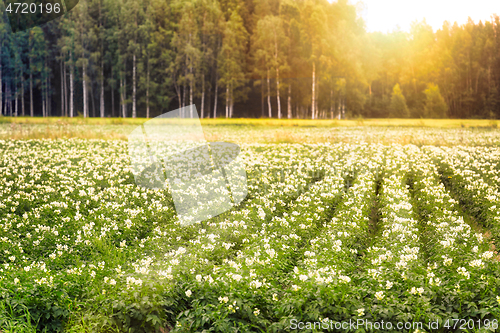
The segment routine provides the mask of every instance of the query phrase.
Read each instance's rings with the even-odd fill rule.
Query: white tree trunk
[[[24,92],[24,77],[22,73],[21,75],[21,114],[24,118],[25,114],[25,109]]]
[[[103,64],[101,64],[100,86],[100,117],[103,118],[105,117],[105,113],[104,94],[104,81]]]
[[[176,91],[178,98],[179,109],[183,108],[182,107],[182,103],[180,87],[174,79],[174,87]]]
[[[18,115],[18,90],[17,83],[16,81],[16,85],[15,100],[15,112],[14,114],[16,118]]]
[[[45,94],[45,89],[42,83],[42,117],[46,117],[46,111]]]
[[[190,84],[190,97],[189,95],[190,101],[190,118],[193,118],[193,86],[193,79],[191,75]],[[192,73],[192,68],[191,71]]]
[[[146,117],[149,118],[150,116],[149,98],[149,82],[150,78],[149,65],[149,61],[148,59],[147,68],[146,86]]]
[[[268,106],[268,117],[271,118],[272,118],[271,100],[270,91],[270,82],[269,73],[269,69],[267,69],[267,88],[268,92],[267,96]]]
[[[226,114],[226,118],[228,118],[229,112],[229,86],[230,85],[226,84],[226,110],[225,108]]]
[[[64,74],[63,78],[64,86],[64,100],[65,104],[64,107],[65,115],[67,118],[69,109],[68,104],[68,93],[66,77],[66,65],[63,61],[63,70]]]
[[[33,70],[31,65],[32,61],[32,55],[30,54],[28,60],[29,58],[29,70],[30,90],[30,116],[33,117],[34,115],[33,95]],[[30,34],[30,53],[31,53],[31,44],[32,34]]]
[[[62,55],[61,53],[60,68],[60,81],[61,87],[60,85],[61,93],[61,116],[64,116],[64,104],[64,83],[63,78],[64,80],[63,65]],[[30,100],[30,105],[31,103],[31,98]]]
[[[10,90],[10,86],[6,81],[5,88],[6,92],[5,109],[5,114],[7,115],[9,111],[11,117],[12,115],[11,98]]]
[[[123,79],[124,78],[120,77],[120,81],[119,96],[119,109],[118,116],[121,117],[123,116],[123,91],[122,93],[123,87]]]
[[[291,119],[292,117],[292,113],[291,96],[291,91],[292,87],[291,86],[291,81],[289,84],[288,90],[287,107],[287,115],[288,119]]]
[[[8,106],[9,114],[11,117],[12,115],[12,97],[10,85],[6,83],[6,115],[7,113],[7,108]]]
[[[88,115],[87,95],[87,91],[86,74],[86,67],[84,63],[83,67],[82,76],[83,95],[83,116],[85,119]]]
[[[313,61],[312,80],[312,119],[315,119],[315,114],[316,110],[315,109],[316,103],[315,84],[315,62]]]
[[[125,93],[124,88],[125,90],[124,83],[124,77],[120,78],[120,94],[122,113],[122,117],[125,118],[126,116],[125,96]]]
[[[217,110],[218,92],[218,79],[216,75],[216,82],[214,96],[214,107],[213,118],[215,119],[217,116]]]
[[[264,77],[261,76],[260,84],[261,88],[261,117],[264,117],[265,113],[265,109],[264,94]]]
[[[319,91],[319,80],[316,80],[315,87],[316,96],[315,97],[315,104],[316,102],[315,109],[315,117],[316,119],[320,119],[321,115],[321,112],[318,107],[318,103],[319,97],[318,99]]]
[[[51,97],[49,93],[49,92],[51,88],[51,83],[50,76],[47,74],[46,81],[46,101],[47,105],[46,108],[47,112],[47,116],[50,116],[51,114]],[[46,59],[46,64],[47,72],[48,74],[48,70],[49,68],[47,62],[47,57]]]
[[[202,87],[201,104],[201,118],[204,118],[204,109],[205,91],[205,74],[202,74]]]
[[[185,112],[184,107],[187,105],[185,104],[186,98],[186,83],[183,84],[182,93],[182,107],[181,111],[182,113]],[[186,116],[183,113],[182,117]],[[187,75],[187,72],[186,73]]]
[[[72,63],[70,70],[70,102],[69,100],[70,117],[74,117],[74,76],[73,71],[74,73],[74,67]]]
[[[232,118],[233,116],[233,108],[234,104],[233,95],[233,88],[231,83],[230,92],[230,112],[229,117]]]
[[[136,56],[134,51],[133,58],[133,87],[132,106],[132,118],[136,118],[137,117],[136,102]]]
[[[280,85],[279,74],[279,70],[277,67],[276,71],[277,77],[277,96],[278,114],[278,119],[281,119],[281,110],[280,93]]]

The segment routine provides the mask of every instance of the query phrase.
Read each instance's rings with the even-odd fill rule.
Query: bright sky
[[[491,21],[490,16],[495,13],[500,15],[500,0],[362,0],[358,3],[359,0],[350,0],[350,3],[357,4],[363,8],[361,14],[365,21],[368,32],[380,31],[384,33],[392,31],[398,26],[404,31],[409,31],[411,22],[416,20],[421,21],[424,17],[427,22],[435,31],[442,27],[443,22],[446,20],[452,24],[456,21],[459,25],[466,23],[469,15],[475,23],[487,20]]]

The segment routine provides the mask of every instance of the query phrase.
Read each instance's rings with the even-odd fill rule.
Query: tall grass
[[[444,128],[498,128],[498,120],[484,119],[404,119],[392,118],[370,119],[358,118],[350,120],[335,120],[324,119],[320,120],[302,119],[277,119],[233,118],[229,119],[221,118],[213,119],[209,118],[201,119],[202,125],[217,126],[237,125],[244,126],[262,126],[295,127],[346,127],[365,126],[370,127],[374,126],[387,127],[421,127]],[[0,124],[10,123],[19,124],[42,124],[71,125],[139,125],[147,121],[147,118],[88,118],[76,117],[72,118],[62,117],[5,117],[0,116]],[[172,119],[171,122],[175,123],[180,120]]]
[[[20,316],[16,315],[11,307],[3,302],[0,303],[0,333],[37,333],[36,325],[33,325],[31,316],[29,312],[25,307],[24,314]]]
[[[202,119],[202,127],[207,141],[223,141],[241,144],[246,143],[289,143],[364,143],[432,145],[477,145],[500,146],[500,131],[495,120],[451,120],[401,119],[363,119],[341,121],[319,120],[236,119]],[[97,139],[126,141],[129,134],[138,126],[148,120],[143,118],[130,119],[116,118],[36,118],[22,117],[14,118],[0,117],[0,140],[59,139]],[[193,122],[189,119],[166,120],[169,124]]]

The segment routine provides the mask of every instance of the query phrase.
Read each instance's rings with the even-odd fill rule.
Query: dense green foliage
[[[394,118],[408,118],[410,115],[409,110],[406,104],[406,100],[404,96],[401,91],[399,84],[396,84],[393,89],[393,92],[391,97],[390,112],[390,116]]]
[[[10,332],[48,332],[257,332],[292,332],[293,320],[331,323],[361,319],[373,322],[391,322],[394,326],[386,332],[416,332],[415,328],[395,328],[396,323],[423,323],[420,332],[449,332],[445,325],[453,326],[453,318],[464,319],[469,327],[497,330],[500,317],[500,264],[497,250],[500,243],[500,193],[497,186],[500,173],[497,163],[500,150],[496,147],[446,147],[408,145],[326,144],[244,145],[240,155],[248,176],[248,195],[243,202],[218,216],[194,225],[180,226],[169,190],[151,190],[136,186],[130,168],[126,142],[118,141],[88,140],[0,140],[0,149],[0,245],[0,330]],[[438,322],[440,330],[426,328],[428,321]],[[213,185],[205,184],[199,191],[210,190]],[[190,189],[190,194],[196,197],[198,189]]]
[[[424,109],[425,113],[425,117],[430,118],[442,118],[446,117],[446,113],[448,108],[440,92],[439,87],[433,84],[429,84],[427,89],[423,92],[426,96],[425,106]]]
[[[491,22],[468,23],[460,26],[446,22],[436,33],[424,22],[414,22],[410,32],[367,33],[356,7],[343,0],[331,3],[323,0],[81,0],[76,7],[61,18],[24,32],[11,33],[4,17],[0,24],[0,113],[4,115],[38,115],[151,117],[176,108],[195,103],[201,116],[303,118],[388,117],[393,107],[392,88],[398,83],[412,117],[495,118],[500,117],[500,18],[493,15]],[[443,99],[430,96],[426,91],[428,84],[439,88]],[[401,106],[401,117],[407,117],[406,109]]]

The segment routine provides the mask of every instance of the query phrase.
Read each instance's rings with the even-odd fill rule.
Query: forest
[[[500,118],[500,17],[492,13],[490,21],[474,23],[471,19],[464,25],[444,21],[441,29],[434,31],[425,21],[413,22],[409,33],[397,29],[389,33],[368,33],[358,7],[344,0],[329,2],[325,0],[82,0],[64,16],[37,27],[13,33],[4,9],[0,24],[0,116],[154,117],[171,110],[195,103],[201,118],[229,117],[336,119],[359,117],[374,118]]]

